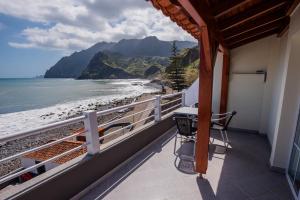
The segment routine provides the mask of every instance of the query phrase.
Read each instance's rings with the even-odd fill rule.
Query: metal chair
[[[223,140],[225,148],[227,149],[229,142],[230,142],[228,138],[227,130],[230,123],[232,119],[237,113],[236,111],[232,111],[232,112],[223,113],[219,114],[212,114],[212,118],[211,129],[214,130],[219,131]],[[226,137],[226,141],[225,139]]]
[[[190,142],[195,142],[196,130],[197,129],[192,126],[193,122],[193,120],[192,119],[187,117],[188,116],[176,116],[174,117],[177,127],[177,131],[175,137],[174,151],[174,155],[178,156],[180,155],[176,153],[177,140],[179,137],[180,141],[180,145],[181,145],[185,142],[189,141]],[[195,153],[193,150],[193,160],[194,158]]]

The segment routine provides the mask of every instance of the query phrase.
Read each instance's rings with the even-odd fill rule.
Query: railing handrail
[[[132,107],[138,105],[145,103],[147,103],[155,100],[155,98],[150,98],[152,99],[143,100],[145,101],[135,102],[130,104],[117,107],[114,107],[106,110],[100,111],[97,112],[97,116],[109,114],[120,110]]]
[[[79,150],[83,148],[87,145],[86,143],[82,143],[81,145],[71,149],[53,157],[39,163],[32,166],[19,171],[15,173],[0,179],[0,184],[1,184],[7,181],[17,177],[21,175],[39,167],[48,163],[56,160],[62,157],[72,153]]]
[[[59,143],[66,140],[71,139],[77,136],[84,134],[86,139],[86,141],[79,146],[48,159],[44,161],[29,167],[21,170],[17,172],[6,176],[0,177],[0,184],[13,178],[37,168],[49,162],[51,162],[61,157],[85,147],[87,148],[86,150],[89,155],[94,155],[100,151],[100,146],[99,141],[115,134],[119,132],[128,128],[133,127],[137,124],[144,122],[153,118],[154,122],[160,122],[162,113],[170,111],[181,105],[180,103],[163,110],[161,110],[162,106],[177,102],[181,99],[179,98],[174,99],[164,104],[160,103],[162,99],[168,98],[182,94],[181,100],[184,102],[184,92],[179,92],[177,93],[162,96],[160,95],[156,95],[155,98],[151,98],[146,100],[112,108],[106,110],[95,112],[97,111],[84,111],[83,116],[76,117],[61,121],[49,124],[30,130],[9,135],[0,136],[0,143],[1,143],[26,137],[39,134],[44,132],[50,130],[77,123],[82,121],[84,125],[84,130],[48,143],[44,144],[40,146],[29,149],[4,158],[0,159],[0,164],[8,161],[14,159],[18,158],[27,154],[44,149]],[[153,106],[149,106],[152,108],[146,108],[141,111],[111,121],[103,124],[98,125],[97,117],[115,112],[138,105],[143,104],[149,102],[153,102]],[[139,120],[119,129],[113,131],[100,137],[98,130],[99,127],[103,127],[121,120],[127,118],[146,112],[146,110],[150,112],[148,116],[142,116]],[[153,110],[155,112],[153,114],[149,111]]]
[[[174,93],[166,95],[162,95],[161,97],[162,99],[169,98],[175,96],[177,96],[183,93],[184,92],[176,92],[178,93]]]
[[[78,117],[72,118],[65,120],[52,123],[33,129],[26,131],[20,132],[13,134],[8,135],[0,136],[0,143],[4,143],[8,141],[19,139],[29,136],[36,135],[42,132],[43,132],[57,128],[80,122],[85,119],[85,116],[83,115]]]
[[[98,128],[104,128],[115,123],[124,119],[132,117],[139,114],[143,113],[147,111],[154,110],[154,107],[150,107],[152,108],[142,110],[142,111],[134,113],[130,115],[121,117],[122,118],[118,118],[103,124],[98,125]]]
[[[12,134],[0,136],[0,143],[4,143],[10,141],[23,138],[26,137],[36,135],[46,131],[65,126],[80,122],[84,120],[85,116],[83,115],[81,116],[80,116],[64,120],[56,122],[41,126],[37,128]],[[135,102],[130,104],[112,108],[106,110],[100,111],[97,112],[97,116],[108,114],[124,109],[128,108],[145,103],[153,101],[155,101],[155,98],[151,98],[143,101],[137,102]],[[182,92],[179,92],[175,93],[166,95],[162,95],[161,98],[162,99],[168,98],[182,94]]]
[[[8,157],[6,157],[0,160],[0,164],[5,162],[22,156],[33,152],[36,151],[41,150],[54,145],[57,144],[58,144],[69,139],[71,139],[80,135],[86,133],[86,131],[82,132],[81,132],[64,137],[60,139],[56,140],[53,141],[31,149],[18,153]]]

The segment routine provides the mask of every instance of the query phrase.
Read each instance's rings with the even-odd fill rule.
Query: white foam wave
[[[143,86],[131,86],[130,88],[126,87],[122,89],[122,95],[114,95],[100,96],[87,99],[83,100],[79,100],[56,105],[44,108],[5,114],[0,114],[0,135],[14,134],[14,133],[31,129],[60,120],[66,119],[68,117],[79,113],[85,110],[95,109],[95,106],[100,104],[103,105],[108,103],[114,100],[118,100],[123,99],[126,97],[134,97],[142,94],[143,93],[148,93],[158,91],[154,88]]]

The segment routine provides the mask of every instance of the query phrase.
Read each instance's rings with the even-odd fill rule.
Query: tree
[[[180,91],[186,87],[185,82],[185,69],[180,64],[180,58],[178,55],[178,51],[175,40],[172,44],[172,45],[170,61],[170,64],[166,69],[167,76],[171,83],[171,88],[175,90]]]

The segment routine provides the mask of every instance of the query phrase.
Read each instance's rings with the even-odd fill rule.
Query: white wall
[[[291,17],[291,21],[289,31],[283,37],[279,38],[272,36],[254,42],[231,51],[231,79],[234,72],[254,72],[263,69],[267,70],[268,77],[264,87],[263,101],[262,105],[256,105],[254,110],[248,112],[252,116],[251,112],[255,112],[257,108],[261,108],[261,114],[259,128],[259,132],[267,134],[270,143],[272,147],[272,151],[270,159],[270,165],[278,167],[285,168],[287,167],[295,131],[297,119],[299,111],[300,97],[300,12],[299,7]],[[253,101],[253,98],[249,97],[248,101]]]
[[[283,87],[282,89],[282,84],[285,78],[285,76],[283,76],[284,72],[285,71],[283,66],[285,61],[287,45],[287,34],[283,36],[282,37],[280,41],[278,55],[278,63],[275,65],[277,66],[272,73],[272,80],[270,84],[271,86],[271,93],[270,95],[271,99],[269,102],[270,110],[269,117],[267,123],[267,132],[269,141],[271,145],[272,146],[273,146],[274,136],[276,128],[276,125],[278,122],[280,114],[280,109],[279,109],[281,102],[281,98]]]
[[[31,167],[31,166],[35,165],[35,160],[27,158],[22,157],[21,160],[21,166],[25,168]],[[37,169],[34,169],[32,170],[31,171],[31,172],[37,174],[37,172],[38,174]]]
[[[45,167],[46,171],[48,171],[58,166],[59,166],[59,164],[51,162],[50,162],[46,164],[45,163]]]
[[[186,106],[192,106],[196,103],[198,102],[198,96],[199,78],[185,91],[185,102]]]
[[[212,106],[212,112],[217,113],[219,113],[220,107],[221,88],[222,75],[223,61],[223,53],[219,52],[218,52],[214,68],[214,72],[213,89]]]
[[[281,109],[281,113],[275,134],[277,135],[274,137],[273,146],[273,150],[271,160],[273,165],[278,166],[285,168],[289,157],[289,151],[292,145],[293,140],[296,127],[296,123],[299,111],[300,95],[300,68],[299,70],[300,59],[299,55],[300,49],[300,32],[298,37],[292,39],[293,42],[291,46],[286,74],[286,77],[284,85],[282,104]]]
[[[272,109],[270,105],[273,100],[271,96],[273,88],[273,84],[275,75],[278,67],[278,59],[280,40],[275,36],[271,36],[248,44],[232,50],[231,53],[231,61],[230,65],[231,69],[230,74],[230,81],[233,81],[234,74],[249,73],[254,73],[258,70],[267,70],[267,78],[266,82],[262,86],[263,92],[259,91],[258,92],[262,93],[262,101],[257,101],[257,95],[253,93],[253,95],[249,94],[248,95],[247,101],[252,101],[247,106],[245,101],[245,107],[240,109],[240,113],[248,113],[248,117],[257,117],[257,113],[259,113],[259,117],[260,119],[255,126],[244,126],[251,121],[256,121],[253,119],[248,119],[244,117],[241,120],[238,113],[236,119],[234,119],[233,123],[237,128],[246,129],[250,128],[264,134],[268,134],[269,140],[271,141],[272,136],[269,136],[268,129],[270,114]],[[228,109],[234,109],[235,100],[236,99],[229,96]],[[236,92],[231,90],[238,90],[241,88],[237,86],[235,87],[229,88],[229,94],[235,94]],[[250,88],[252,85],[248,85],[249,91],[256,92]],[[252,75],[258,77],[262,75],[260,75]],[[243,95],[243,92],[238,92],[242,95]],[[253,81],[255,81],[255,77],[253,77]],[[246,77],[248,75],[241,75]],[[253,88],[255,86],[253,82]],[[239,110],[236,111],[239,113]]]
[[[299,110],[300,96],[300,67],[299,69],[300,59],[299,53],[300,51],[300,12],[299,7],[296,12],[292,15],[291,20],[289,31],[287,35],[283,38],[282,43],[284,44],[282,48],[282,56],[281,60],[279,64],[282,69],[282,79],[278,87],[280,90],[279,101],[277,111],[277,117],[275,123],[274,136],[273,140],[272,151],[270,161],[271,165],[284,168],[287,168],[296,127],[296,123]]]
[[[262,74],[231,74],[229,85],[228,102],[228,110],[233,111],[237,111],[237,116],[233,118],[231,124],[230,122],[230,127],[233,128],[248,130],[259,132],[261,122],[262,110],[264,98],[264,92],[265,88],[264,75]]]

